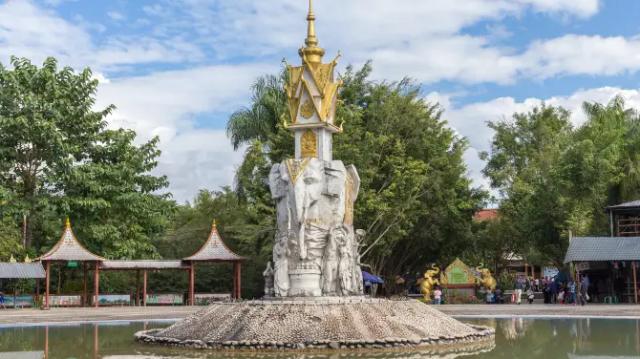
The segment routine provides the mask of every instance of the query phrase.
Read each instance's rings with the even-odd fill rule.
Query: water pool
[[[255,357],[300,358],[308,359],[317,358],[337,359],[342,358],[452,358],[461,356],[472,359],[491,358],[551,359],[560,358],[640,358],[640,320],[624,319],[538,319],[511,318],[507,319],[462,319],[463,321],[496,327],[496,345],[492,350],[473,354],[433,356],[414,351],[374,352],[356,353],[352,352],[332,353],[283,353],[278,355],[259,353],[251,355],[232,353],[223,354],[207,351],[193,351],[144,345],[133,342],[133,333],[139,330],[168,326],[171,322],[163,321],[135,322],[107,322],[55,325],[0,327],[0,359],[53,358],[109,358],[113,359],[194,358],[230,358]]]

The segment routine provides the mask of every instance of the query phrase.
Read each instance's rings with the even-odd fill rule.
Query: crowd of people
[[[590,299],[589,294],[590,281],[588,275],[582,275],[577,282],[572,277],[564,280],[558,277],[551,278],[547,277],[540,279],[532,279],[521,276],[517,277],[515,281],[511,298],[506,298],[502,290],[498,288],[493,291],[486,291],[486,302],[492,304],[500,304],[509,302],[521,305],[523,298],[531,305],[535,299],[535,294],[541,292],[543,296],[543,300],[545,304],[576,304],[585,305]]]

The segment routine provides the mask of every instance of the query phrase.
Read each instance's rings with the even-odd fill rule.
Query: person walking
[[[6,309],[5,302],[5,296],[3,292],[1,290],[0,292],[0,307],[4,309]]]
[[[587,275],[584,275],[580,283],[580,288],[579,292],[580,298],[580,303],[583,307],[589,299],[588,291],[590,283],[589,284],[589,279]]]

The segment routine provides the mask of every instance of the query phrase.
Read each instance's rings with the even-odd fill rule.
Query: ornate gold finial
[[[69,217],[67,215],[65,222],[65,228],[70,229],[71,227],[71,225]]]
[[[17,263],[17,261],[13,255],[12,253],[9,260],[10,263]]]
[[[24,259],[24,262],[27,263],[32,263],[32,261],[28,254],[27,254]]]
[[[307,28],[307,36],[305,40],[305,46],[299,50],[299,54],[303,59],[303,61],[316,64],[317,63],[321,63],[322,57],[325,52],[322,48],[318,46],[318,40],[315,31],[315,16],[313,12],[312,1],[313,0],[309,0],[309,8],[307,18],[308,25]]]
[[[215,229],[217,228],[217,225],[215,217],[212,222],[212,228]]]

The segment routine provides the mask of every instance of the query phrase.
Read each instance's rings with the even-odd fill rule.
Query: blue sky
[[[97,107],[113,103],[119,108],[109,119],[111,126],[136,129],[142,142],[158,134],[163,152],[156,173],[169,175],[171,190],[178,201],[190,200],[200,188],[214,189],[232,184],[234,172],[243,154],[232,150],[223,130],[230,112],[248,103],[250,84],[261,74],[278,72],[283,57],[291,63],[298,63],[297,50],[304,38],[307,0],[178,0],[164,1],[0,0],[0,61],[7,66],[9,55],[26,56],[39,64],[46,56],[55,56],[63,64],[78,68],[90,66],[101,83]],[[608,102],[614,95],[622,95],[630,106],[640,107],[640,21],[640,1],[634,0],[315,0],[318,36],[330,60],[340,49],[342,70],[348,64],[360,65],[371,58],[376,79],[396,80],[408,75],[422,84],[425,98],[441,103],[451,127],[472,144],[464,159],[477,186],[486,186],[478,153],[488,150],[492,134],[485,122],[509,118],[514,111],[523,112],[543,102],[564,106],[573,112],[572,119],[577,125],[585,119],[579,107],[583,101]]]

